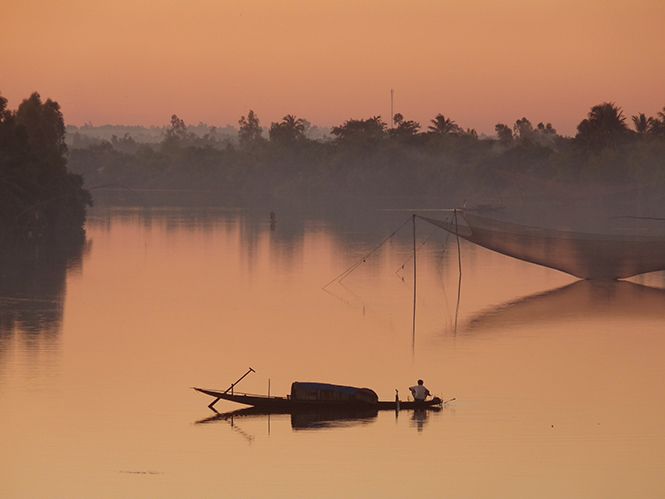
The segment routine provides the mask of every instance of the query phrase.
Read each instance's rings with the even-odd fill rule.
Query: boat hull
[[[194,389],[216,399],[210,407],[219,400],[225,400],[249,406],[264,411],[287,413],[298,411],[337,409],[348,409],[361,410],[365,409],[386,410],[419,409],[433,408],[442,405],[442,400],[437,397],[423,402],[409,401],[382,401],[374,402],[327,400],[299,400],[288,397],[279,397],[244,394],[235,394],[195,387]]]

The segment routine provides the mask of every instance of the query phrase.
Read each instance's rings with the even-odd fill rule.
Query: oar
[[[233,393],[233,389],[236,384],[237,384],[243,379],[251,372],[256,372],[250,367],[248,371],[241,377],[235,382],[231,384],[231,385],[228,389],[223,392],[225,394],[229,392]],[[217,397],[212,403],[207,406],[213,411],[217,412],[214,408],[214,406],[221,398],[222,397]]]
[[[457,399],[455,398],[451,398],[451,399],[445,401],[444,400],[443,405],[449,404],[448,403],[453,401]]]
[[[249,370],[241,377],[235,382],[231,384],[231,386],[223,393],[228,393],[230,390],[232,391],[235,385],[239,383],[245,377],[251,372],[257,372],[250,367],[249,366]]]

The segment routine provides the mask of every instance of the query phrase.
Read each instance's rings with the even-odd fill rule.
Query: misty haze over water
[[[109,127],[86,126],[67,136],[70,144],[69,169],[84,176],[86,186],[94,190],[100,186],[114,186],[136,190],[180,190],[201,191],[207,202],[230,206],[258,206],[282,210],[299,209],[321,211],[395,209],[502,208],[495,215],[517,217],[532,225],[564,225],[592,231],[618,224],[615,217],[660,217],[665,215],[665,118],[633,117],[635,130],[630,128],[619,107],[607,103],[593,107],[587,118],[581,121],[575,138],[561,137],[549,123],[533,125],[524,117],[511,126],[496,124],[497,137],[479,137],[473,129],[464,130],[449,118],[439,115],[426,127],[397,115],[390,127],[379,117],[348,121],[317,138],[311,131],[319,129],[303,119],[289,115],[265,128],[252,111],[240,120],[240,127],[219,130],[202,124],[196,127],[188,126],[174,114],[169,127],[153,130],[151,139],[135,135],[133,129],[118,127],[119,134],[108,139]]]

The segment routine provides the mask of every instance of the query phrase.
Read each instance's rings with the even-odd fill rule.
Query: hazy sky
[[[3,27],[0,33],[0,91],[13,109],[34,91],[60,102],[67,124],[167,125],[174,113],[188,124],[233,125],[252,108],[265,126],[289,113],[321,126],[339,125],[347,119],[380,115],[388,122],[391,88],[395,91],[394,110],[426,126],[439,113],[481,133],[493,134],[496,122],[511,124],[525,116],[534,124],[551,122],[560,134],[571,135],[592,106],[610,100],[623,108],[626,117],[642,112],[651,116],[665,107],[665,3],[655,0],[308,0],[0,0]]]

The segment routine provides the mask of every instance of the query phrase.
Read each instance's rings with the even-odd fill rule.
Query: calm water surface
[[[461,288],[456,242],[423,222],[417,223],[417,286],[415,335],[413,328],[414,291],[411,225],[406,226],[375,252],[376,247],[411,214],[375,213],[379,224],[346,224],[279,217],[272,231],[267,213],[214,209],[97,209],[89,217],[87,241],[78,258],[4,272],[0,300],[0,447],[0,496],[4,498],[128,498],[271,497],[354,498],[377,497],[560,498],[660,497],[665,487],[665,278],[656,273],[626,282],[592,284],[461,243]],[[408,395],[408,387],[421,377],[433,393],[453,401],[438,412],[387,411],[352,419],[313,420],[286,415],[217,417],[206,407],[211,399],[190,389],[194,386],[225,389],[251,366],[254,370],[237,389],[254,393],[288,394],[292,381],[319,381],[372,387],[383,400]],[[321,288],[371,252],[369,257],[343,280]],[[221,400],[216,407],[221,413],[238,407]]]

